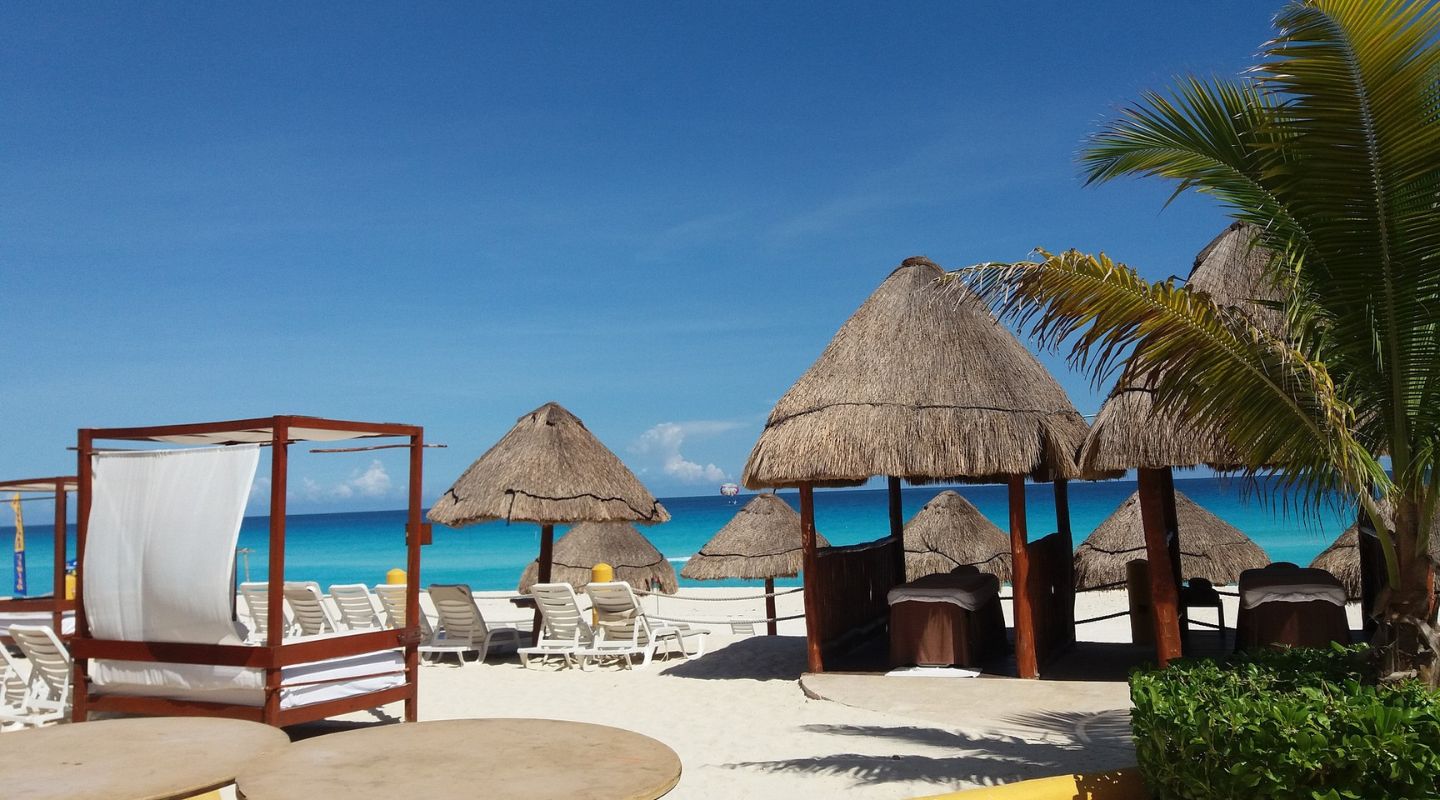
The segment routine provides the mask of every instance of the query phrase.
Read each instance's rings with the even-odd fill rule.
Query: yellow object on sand
[[[1049,777],[990,787],[979,788],[919,798],[915,800],[1151,800],[1139,771],[1135,767],[1107,772],[1078,774]]]
[[[597,583],[614,581],[614,569],[611,565],[602,562],[594,565],[592,568],[591,582]]]
[[[407,581],[407,575],[404,569],[394,568],[387,571],[385,579],[386,584],[391,585],[404,585]]]

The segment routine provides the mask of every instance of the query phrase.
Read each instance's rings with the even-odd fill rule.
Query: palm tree
[[[1433,657],[1431,572],[1426,542],[1440,493],[1440,194],[1440,10],[1434,0],[1296,0],[1277,14],[1275,38],[1264,46],[1257,67],[1238,80],[1183,79],[1168,95],[1150,93],[1091,138],[1080,158],[1090,184],[1125,176],[1155,176],[1175,182],[1175,194],[1193,190],[1213,196],[1255,231],[1255,244],[1272,253],[1267,277],[1282,289],[1283,330],[1258,326],[1244,314],[1170,281],[1150,283],[1104,256],[1071,251],[1016,264],[982,264],[959,272],[1003,317],[1028,328],[1045,347],[1070,343],[1072,360],[1099,381],[1120,373],[1121,380],[1154,384],[1157,406],[1191,423],[1221,429],[1242,456],[1249,475],[1276,466],[1283,487],[1305,502],[1317,503],[1336,492],[1354,501],[1377,531],[1385,556],[1390,590],[1380,597],[1384,669],[1397,676],[1429,673]],[[1392,523],[1379,510],[1382,497],[1395,508]]]

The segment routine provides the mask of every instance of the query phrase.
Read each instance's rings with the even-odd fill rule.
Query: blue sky
[[[947,267],[1024,257],[1033,247],[1103,249],[1154,278],[1186,273],[1195,252],[1226,224],[1219,208],[1189,197],[1163,208],[1169,187],[1150,181],[1083,189],[1074,157],[1085,137],[1126,103],[1184,73],[1234,75],[1252,63],[1278,3],[1185,1],[1180,3],[880,3],[248,4],[5,4],[0,11],[0,333],[7,345],[0,388],[0,476],[70,472],[75,428],[297,413],[424,424],[430,439],[450,446],[428,454],[426,490],[436,495],[524,412],[553,399],[575,411],[662,496],[711,493],[720,478],[736,478],[773,402],[809,365],[845,318],[903,257],[924,253]],[[296,511],[395,507],[404,462],[393,455],[302,457],[293,471]],[[1044,356],[1083,413],[1094,413],[1103,395],[1049,354]]]

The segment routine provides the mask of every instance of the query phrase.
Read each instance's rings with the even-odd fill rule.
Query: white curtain
[[[255,444],[181,450],[97,453],[92,458],[92,498],[83,569],[83,599],[92,635],[103,640],[239,644],[242,639],[232,618],[234,554],[244,511],[257,466],[259,449]]]

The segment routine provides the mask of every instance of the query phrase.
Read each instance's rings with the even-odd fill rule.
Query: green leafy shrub
[[[1302,649],[1238,654],[1223,660],[1177,660],[1167,669],[1138,669],[1131,675],[1132,729],[1140,769],[1155,796],[1161,800],[1362,799],[1367,800],[1440,798],[1440,697],[1417,682],[1377,686],[1363,646],[1332,650]]]

